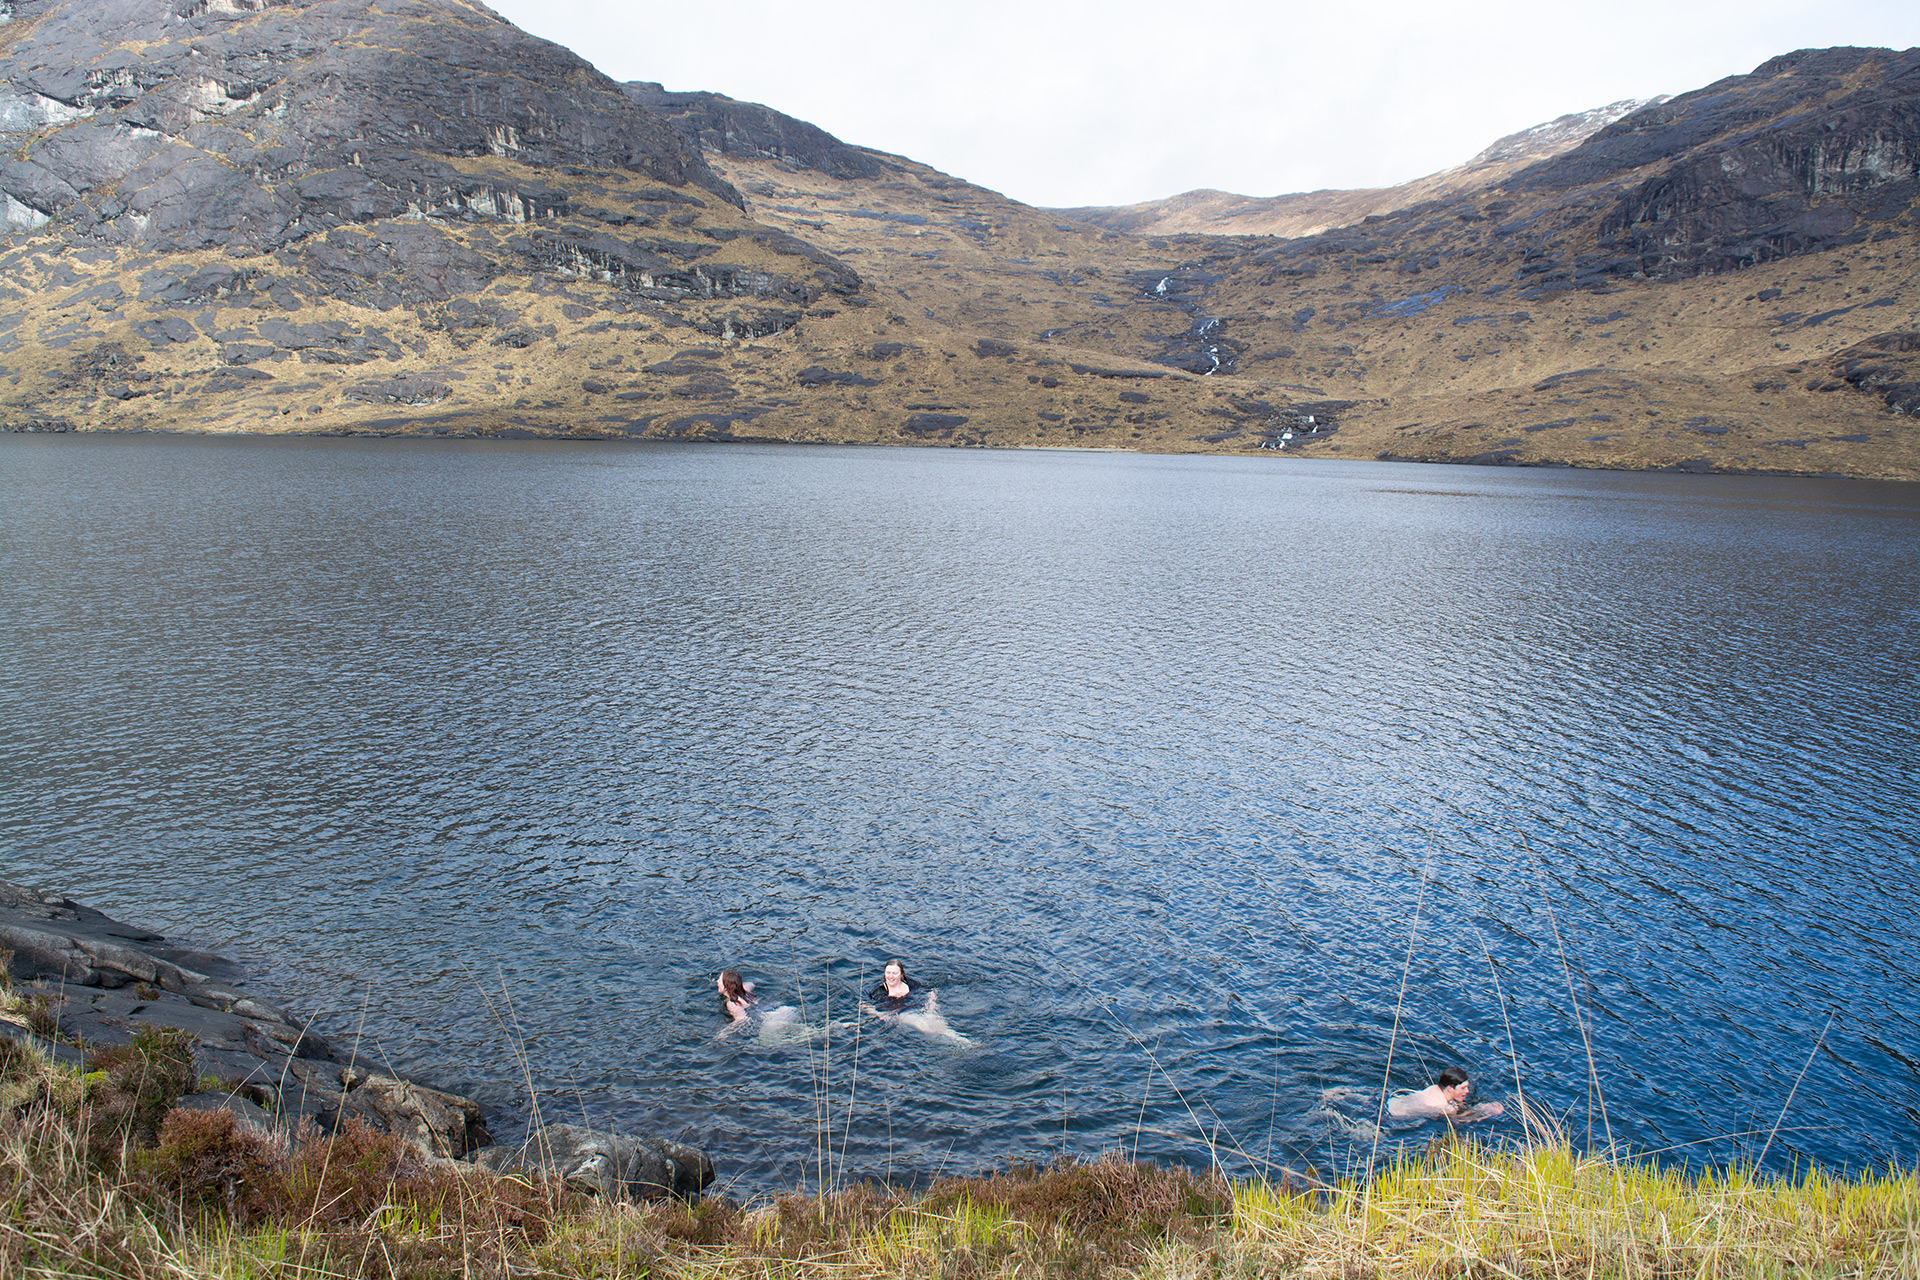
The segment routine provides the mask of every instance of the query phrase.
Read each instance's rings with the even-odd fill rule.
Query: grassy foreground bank
[[[0,1038],[0,1276],[207,1278],[383,1277],[778,1278],[1132,1276],[1827,1276],[1920,1277],[1920,1177],[1910,1173],[1844,1178],[1763,1179],[1737,1172],[1702,1177],[1577,1155],[1561,1144],[1512,1151],[1439,1143],[1422,1159],[1399,1163],[1369,1185],[1313,1195],[1270,1184],[1209,1180],[1112,1159],[1015,1170],[989,1177],[944,1180],[914,1195],[865,1186],[737,1208],[727,1203],[608,1206],[561,1186],[501,1177],[413,1153],[396,1139],[355,1124],[337,1137],[262,1132],[220,1112],[172,1108],[196,1084],[185,1042],[150,1032],[129,1047],[92,1053],[86,1074],[50,1065],[29,1048]]]

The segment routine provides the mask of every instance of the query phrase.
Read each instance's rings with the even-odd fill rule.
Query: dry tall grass
[[[1304,1275],[1450,1276],[1464,1274],[1624,1278],[1810,1275],[1920,1277],[1920,1177],[1898,1172],[1841,1180],[1813,1170],[1800,1179],[1762,1178],[1742,1169],[1703,1174],[1578,1154],[1562,1144],[1504,1151],[1453,1141],[1437,1145],[1424,1159],[1395,1161],[1366,1187],[1347,1184],[1332,1196],[1306,1198],[1252,1183],[1235,1188],[1233,1257]]]
[[[1759,1179],[1738,1170],[1706,1177],[1582,1156],[1564,1147],[1504,1151],[1447,1142],[1422,1158],[1397,1161],[1369,1185],[1310,1192],[1260,1182],[1229,1185],[1112,1160],[1017,1171],[985,1179],[954,1179],[912,1198],[867,1189],[785,1198],[739,1215],[717,1207],[600,1211],[555,1236],[526,1274],[721,1280],[807,1275],[843,1280],[1068,1276],[1189,1277],[1554,1277],[1685,1278],[1817,1276],[1909,1280],[1920,1275],[1920,1179],[1906,1173],[1839,1179],[1816,1173],[1797,1179]]]
[[[1643,1277],[1828,1276],[1920,1280],[1920,1174],[1765,1178],[1737,1169],[1703,1175],[1581,1154],[1548,1132],[1522,1150],[1438,1142],[1421,1158],[1402,1158],[1371,1180],[1311,1191],[1267,1182],[1230,1183],[1108,1158],[942,1180],[917,1194],[869,1186],[781,1197],[743,1209],[723,1201],[626,1207],[590,1201],[556,1185],[505,1178],[415,1154],[396,1139],[355,1123],[339,1135],[252,1129],[225,1113],[168,1109],[192,1082],[182,1042],[152,1033],[126,1048],[97,1054],[84,1074],[52,1066],[13,1041],[0,1040],[0,1276],[164,1280],[300,1280],[368,1276],[410,1280],[542,1277],[569,1280],[739,1280],[1124,1276]]]

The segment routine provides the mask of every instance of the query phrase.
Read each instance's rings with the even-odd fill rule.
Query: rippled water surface
[[[235,954],[337,1035],[364,1030],[395,1066],[524,1114],[527,1079],[549,1113],[703,1142],[743,1192],[840,1173],[911,1178],[1023,1156],[1122,1149],[1163,1160],[1346,1167],[1369,1152],[1380,1094],[1464,1062],[1487,1098],[1524,1090],[1577,1135],[1698,1160],[1755,1154],[1807,1066],[1767,1163],[1913,1161],[1920,1146],[1920,966],[1914,960],[1920,792],[1920,490],[1864,483],[1081,454],[588,444],[0,437],[0,871]],[[854,1002],[887,956],[904,956],[969,1046],[859,1019]],[[825,1036],[721,1035],[712,975],[730,963]],[[1386,1145],[1431,1135],[1388,1125]]]

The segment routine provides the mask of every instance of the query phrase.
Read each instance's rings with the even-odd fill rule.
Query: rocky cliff
[[[575,55],[520,32],[479,5],[443,0],[297,2],[290,0],[19,0],[4,34],[7,86],[0,98],[0,124],[12,154],[0,171],[9,225],[30,230],[56,222],[73,237],[104,245],[138,245],[150,252],[270,253],[322,238],[333,227],[405,217],[476,215],[534,222],[571,209],[578,195],[525,181],[526,171],[593,165],[739,202],[678,133],[656,117],[629,109],[625,93]]]
[[[0,30],[0,190],[10,230],[0,242],[0,423],[17,430],[152,429],[834,441],[1278,452],[1920,477],[1901,343],[1920,328],[1915,292],[1916,52],[1806,51],[1590,130],[1611,108],[1504,140],[1444,182],[1401,189],[1400,206],[1313,236],[1129,235],[1030,208],[904,158],[860,148],[752,102],[615,81],[467,0],[16,0]]]
[[[775,160],[845,180],[880,178],[888,169],[884,156],[847,144],[815,126],[756,103],[740,102],[715,92],[667,92],[656,82],[628,82],[624,87],[630,98],[667,121],[703,150],[725,156]]]
[[[1518,194],[1565,201],[1558,208],[1568,230],[1585,229],[1585,209],[1565,197],[1604,188],[1612,201],[1593,226],[1594,246],[1611,257],[1574,263],[1577,277],[1665,278],[1742,269],[1820,249],[1863,243],[1882,231],[1911,233],[1916,196],[1920,196],[1920,49],[1896,55],[1882,50],[1838,48],[1802,51],[1771,60],[1748,75],[1734,77],[1633,114],[1601,130],[1578,148],[1523,172],[1513,185]]]

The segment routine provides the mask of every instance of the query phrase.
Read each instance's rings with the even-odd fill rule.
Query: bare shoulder
[[[1388,1112],[1397,1118],[1430,1117],[1450,1114],[1450,1109],[1437,1087],[1429,1087],[1412,1093],[1397,1096],[1389,1100]]]

